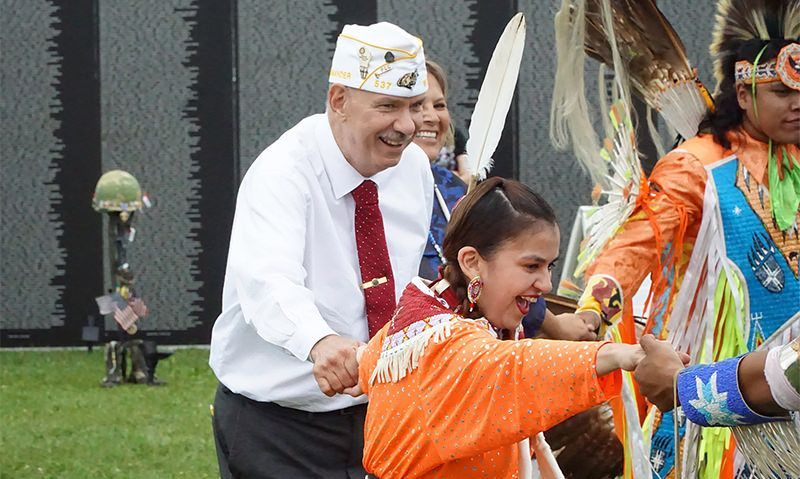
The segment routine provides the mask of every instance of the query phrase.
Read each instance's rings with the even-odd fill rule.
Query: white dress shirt
[[[312,373],[312,363],[308,360],[311,348],[322,338],[332,333],[368,342],[368,331],[354,228],[354,201],[350,192],[365,180],[345,159],[335,141],[326,115],[319,113],[301,121],[261,153],[245,175],[238,194],[224,283],[222,312],[213,326],[209,364],[222,384],[234,392],[259,401],[274,402],[283,406],[313,412],[337,410],[367,401],[340,394],[330,399],[321,392]],[[387,243],[395,281],[396,299],[416,274],[427,239],[433,200],[433,181],[427,156],[413,143],[404,151],[400,163],[369,178],[377,184]]]

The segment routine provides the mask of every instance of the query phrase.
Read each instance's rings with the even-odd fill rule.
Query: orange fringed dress
[[[396,316],[371,340],[362,357],[359,368],[360,384],[370,398],[365,426],[364,464],[367,471],[381,479],[448,478],[518,478],[518,441],[546,430],[567,418],[619,394],[621,379],[619,371],[597,378],[595,371],[596,352],[604,343],[534,340],[500,341],[486,320],[470,320],[455,314],[417,278],[406,289],[400,299]]]

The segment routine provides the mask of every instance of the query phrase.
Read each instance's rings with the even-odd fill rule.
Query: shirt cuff
[[[768,354],[765,364],[764,372],[773,398],[778,405],[784,409],[791,411],[800,410],[800,339],[795,339],[792,343],[771,349]]]
[[[761,415],[752,410],[746,403],[739,388],[738,377],[738,367],[743,355],[722,361],[705,365],[697,365],[684,369],[679,373],[677,386],[681,405],[684,413],[689,420],[702,426],[733,426],[757,424],[784,419],[780,417],[770,417]]]
[[[326,336],[338,334],[323,321],[317,326],[303,331],[297,330],[287,341],[284,347],[293,355],[299,359],[305,361],[311,361],[310,354],[311,350],[315,344]]]
[[[601,376],[597,377],[597,383],[604,396],[602,401],[607,401],[619,396],[621,393],[623,381],[621,369],[616,369],[613,371]],[[597,352],[606,345],[613,343],[610,341],[606,341],[599,344],[595,352],[595,355],[592,368],[595,368],[595,376],[596,374]]]

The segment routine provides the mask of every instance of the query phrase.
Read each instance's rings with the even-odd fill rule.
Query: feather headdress
[[[493,164],[492,156],[500,140],[517,82],[524,44],[526,28],[524,15],[518,12],[506,26],[496,46],[489,63],[470,122],[469,137],[466,146],[470,174],[469,191],[481,180],[485,179]]]
[[[564,0],[556,19],[556,32],[558,59],[556,86],[551,114],[551,137],[555,146],[562,149],[566,146],[565,129],[587,128],[586,119],[570,123],[570,114],[576,103],[572,96],[583,91],[582,84],[577,88],[576,81],[582,82],[582,64],[571,58],[583,47],[588,55],[614,70],[618,79],[625,88],[629,84],[651,109],[658,111],[670,127],[686,138],[694,136],[700,122],[712,104],[711,99],[688,61],[683,43],[653,0]],[[585,159],[585,146],[574,144],[585,134],[570,132],[574,150],[597,182],[598,163],[597,158]],[[652,124],[650,130],[658,147],[662,145]],[[624,90],[621,98],[626,100]]]
[[[667,19],[657,7],[654,0],[618,0],[611,2],[613,20],[613,31],[592,16],[587,16],[587,33],[586,50],[589,55],[604,63],[617,69],[608,40],[613,34],[621,60],[633,88],[645,101],[649,107],[659,112],[668,124],[684,138],[690,138],[696,134],[698,125],[712,104],[709,95],[699,80],[687,57],[683,43]]]
[[[751,40],[758,39],[766,41],[775,39],[800,40],[800,0],[719,0],[718,5],[710,52],[714,60],[714,72],[717,83],[717,89],[726,75],[723,65],[733,56],[735,56],[742,43]]]

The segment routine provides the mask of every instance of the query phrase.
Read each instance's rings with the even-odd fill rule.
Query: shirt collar
[[[328,175],[335,198],[339,200],[360,185],[364,180],[369,179],[377,183],[379,193],[382,185],[390,178],[397,166],[386,169],[368,178],[363,176],[347,161],[335,140],[327,115],[324,115],[324,119],[316,129],[316,134],[319,152],[324,168]]]
[[[440,307],[459,315],[460,320],[473,323],[481,329],[484,329],[494,337],[499,338],[498,332],[485,317],[474,319],[467,318],[454,311],[454,308],[451,303],[457,302],[453,299],[446,299],[442,297],[441,292],[450,288],[450,283],[443,279],[434,281],[430,281],[420,277],[416,277],[412,279],[411,283],[417,290],[425,295],[435,299]]]

